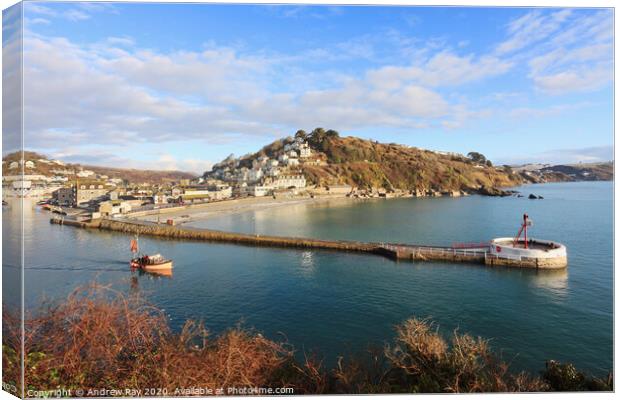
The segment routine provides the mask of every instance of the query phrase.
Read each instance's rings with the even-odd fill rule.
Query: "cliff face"
[[[462,155],[434,152],[397,144],[384,144],[353,137],[335,137],[313,146],[313,150],[321,152],[326,162],[319,165],[302,165],[301,169],[311,183],[322,185],[345,184],[363,188],[378,188],[408,190],[463,191],[470,192],[478,191],[482,188],[515,186],[523,182],[520,175],[502,167],[497,168],[483,163],[477,163]]]

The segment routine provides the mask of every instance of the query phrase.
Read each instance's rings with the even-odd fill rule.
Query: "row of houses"
[[[41,159],[35,161],[33,160],[26,160],[20,159],[22,160],[14,161],[8,163],[8,169],[12,170],[17,169],[22,165],[28,169],[32,169],[36,168],[36,163],[40,163],[44,164],[53,165],[63,166],[66,164],[61,161],[57,160],[53,160]],[[3,166],[8,162],[3,160],[2,162]]]
[[[261,197],[271,195],[278,191],[288,189],[302,189],[306,187],[306,179],[301,173],[296,175],[282,175],[275,178],[268,178],[258,183],[251,185],[243,184],[238,186],[235,193],[239,196],[248,196]]]
[[[251,186],[261,185],[265,179],[269,178],[274,179],[281,175],[289,173],[302,163],[309,163],[313,162],[311,159],[313,154],[311,149],[307,142],[301,138],[297,138],[284,145],[282,149],[271,157],[263,156],[258,157],[252,161],[251,166],[243,165],[240,159],[228,158],[221,163],[215,165],[210,173],[210,177],[236,185],[241,185],[244,183]]]

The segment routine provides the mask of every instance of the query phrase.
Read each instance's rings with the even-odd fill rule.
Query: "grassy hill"
[[[476,161],[463,155],[435,152],[393,143],[388,144],[354,137],[340,137],[336,131],[318,128],[308,134],[300,130],[296,135],[307,140],[312,150],[314,163],[303,163],[296,169],[304,174],[310,185],[328,186],[342,184],[350,185],[361,189],[376,188],[383,188],[387,190],[419,190],[480,192],[491,194],[498,194],[502,192],[491,189],[517,185],[524,181],[521,176],[503,167],[496,168],[484,159]],[[275,158],[283,152],[284,146],[293,139],[290,137],[274,141],[255,153],[244,156],[239,161],[239,166],[249,168],[254,160],[261,156]],[[232,162],[230,157],[221,163]]]
[[[587,163],[570,164],[548,165],[541,165],[529,164],[515,167],[514,170],[520,174],[524,181],[532,183],[563,182],[586,181],[609,181],[613,180],[614,174],[614,163],[610,160],[609,162]]]
[[[309,180],[319,185],[340,183],[364,187],[381,187],[387,189],[452,191],[457,190],[474,191],[482,187],[503,187],[512,186],[521,182],[520,177],[502,168],[496,168],[485,163],[478,163],[464,156],[456,154],[445,154],[397,144],[385,144],[353,137],[333,137],[313,147],[325,155],[328,163],[322,166],[302,166],[303,170]]]
[[[72,170],[76,172],[82,169],[92,171],[99,175],[106,175],[110,178],[119,178],[124,179],[132,183],[143,183],[160,184],[183,179],[190,179],[195,177],[195,175],[187,172],[177,171],[141,170],[137,169],[117,168],[66,163],[62,165],[53,162],[45,156],[34,152],[24,151],[24,161],[34,161],[35,167],[26,169],[26,174],[38,174],[48,176],[56,175],[52,170]],[[3,175],[17,174],[20,170],[9,170],[9,164],[14,161],[20,162],[21,156],[19,152],[14,152],[3,157]],[[39,161],[46,160],[50,163]]]

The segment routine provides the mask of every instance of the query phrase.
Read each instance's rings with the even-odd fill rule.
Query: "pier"
[[[190,227],[183,227],[152,222],[123,219],[103,219],[81,222],[76,220],[60,217],[53,217],[50,222],[56,224],[68,225],[80,228],[113,231],[136,235],[141,235],[190,240],[214,242],[253,246],[305,249],[313,249],[365,253],[379,255],[396,260],[419,261],[436,261],[484,264],[492,266],[500,265],[531,268],[552,269],[567,267],[566,258],[558,260],[541,262],[539,258],[525,257],[521,255],[505,257],[492,252],[491,243],[470,248],[375,242],[366,242],[342,240],[327,240],[253,234],[236,233]]]

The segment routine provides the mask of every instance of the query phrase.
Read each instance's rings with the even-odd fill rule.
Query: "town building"
[[[274,188],[271,186],[256,185],[249,187],[249,194],[255,197],[263,197],[272,193]]]
[[[306,178],[302,175],[283,175],[275,179],[273,183],[273,187],[280,189],[285,189],[294,187],[295,188],[306,188]]]
[[[307,143],[304,143],[299,149],[299,157],[302,158],[307,158],[311,156],[312,154],[312,152],[310,148]]]
[[[288,158],[286,162],[287,166],[298,166],[299,164],[299,159],[297,158]]]
[[[75,191],[74,187],[63,187],[58,189],[58,190],[54,192],[53,197],[59,205],[64,206],[73,206],[75,203]]]
[[[76,176],[81,178],[85,178],[93,176],[95,174],[94,171],[88,170],[82,170],[78,172],[77,172]]]
[[[74,185],[70,187],[62,187],[54,192],[54,197],[59,205],[70,206],[79,206],[94,201],[107,199],[109,190],[103,183],[97,182],[79,182],[77,186]]]
[[[250,182],[254,182],[257,181],[263,177],[263,171],[260,169],[252,169],[254,170],[250,170],[248,174],[248,179]]]

